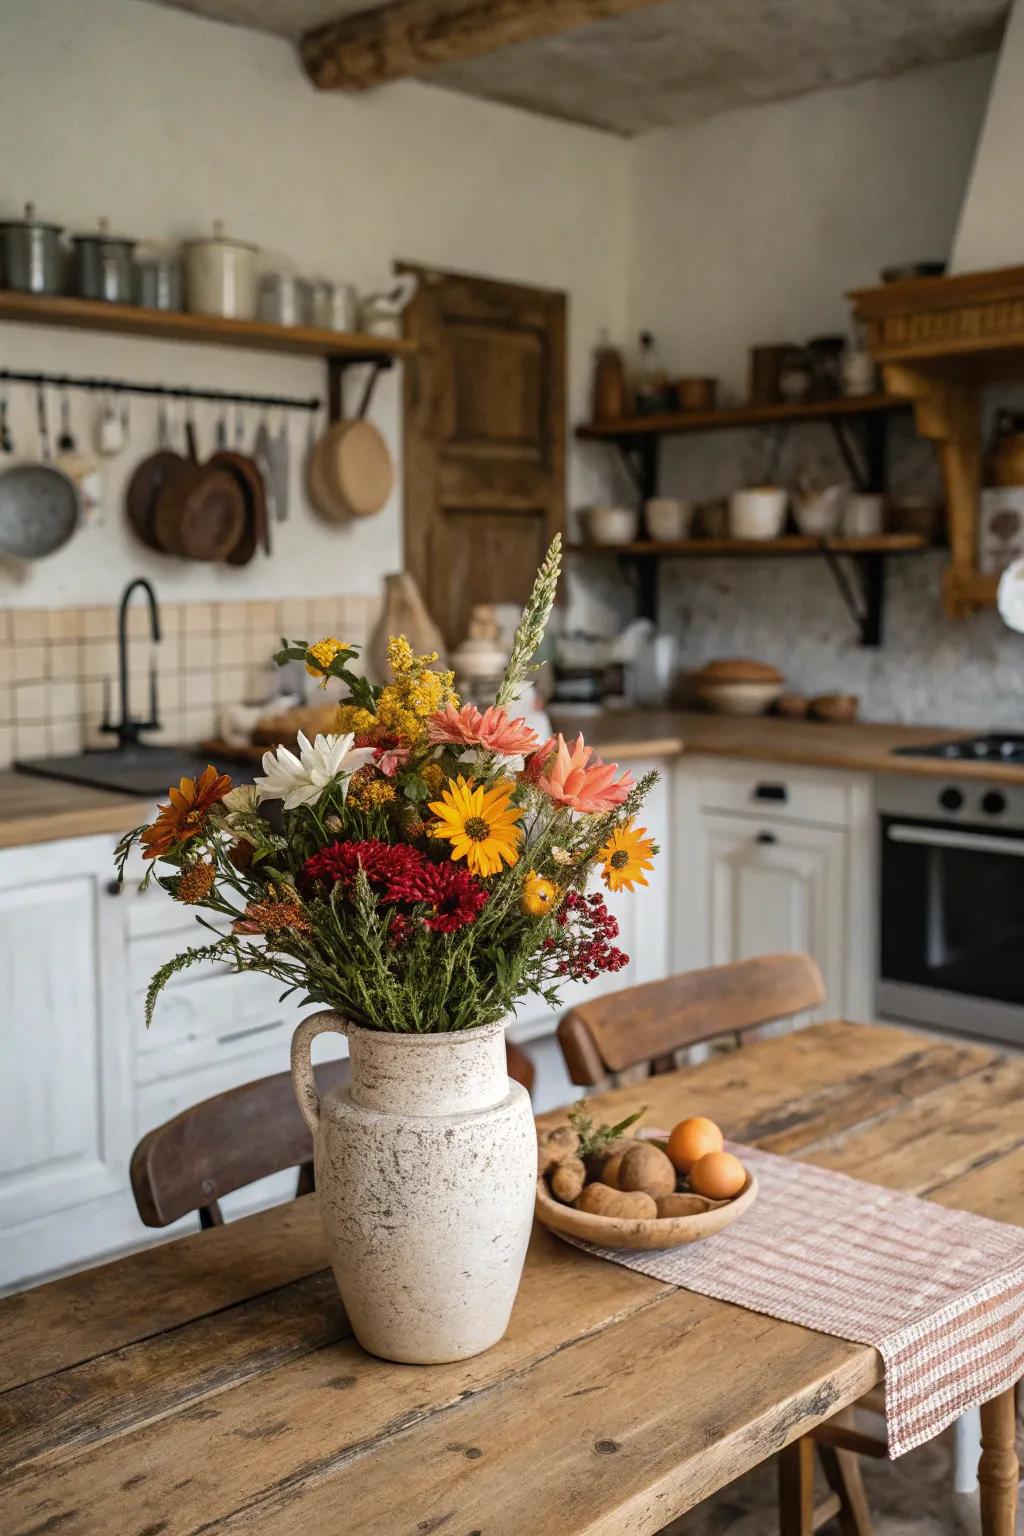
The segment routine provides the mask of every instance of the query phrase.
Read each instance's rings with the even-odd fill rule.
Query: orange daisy
[[[178,788],[169,787],[169,804],[159,806],[157,819],[142,833],[143,859],[151,859],[161,857],[202,830],[209,810],[233,787],[229,775],[220,773],[210,764],[196,780],[182,776]]]

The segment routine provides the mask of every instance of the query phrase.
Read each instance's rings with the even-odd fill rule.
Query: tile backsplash
[[[156,666],[161,730],[146,739],[191,742],[216,734],[226,706],[269,699],[278,690],[272,659],[282,636],[310,639],[329,633],[364,645],[380,612],[380,598],[360,595],[161,605],[162,641],[152,645],[149,639],[149,610],[140,593],[129,608],[130,701],[135,716],[148,713],[150,666]],[[99,729],[107,700],[112,719],[120,712],[116,606],[57,609],[20,609],[0,613],[0,769],[18,758],[69,754],[111,742]]]

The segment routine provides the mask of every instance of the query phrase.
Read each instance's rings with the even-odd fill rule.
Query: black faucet
[[[127,613],[131,597],[135,590],[141,588],[145,593],[149,604],[151,640],[160,643],[161,637],[159,610],[155,593],[149,581],[141,577],[133,580],[126,586],[120,601],[118,625],[120,701],[120,721],[115,724],[109,719],[109,679],[105,692],[104,718],[101,727],[102,731],[117,735],[119,748],[137,744],[143,731],[159,729],[156,667],[152,661],[150,668],[150,682],[149,719],[135,720],[129,712],[129,686]]]

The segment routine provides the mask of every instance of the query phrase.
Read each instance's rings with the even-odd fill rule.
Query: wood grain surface
[[[526,1529],[568,1536],[645,1536],[859,1397],[881,1377],[875,1351],[686,1292],[576,1251],[537,1227],[509,1332],[497,1347],[474,1359],[430,1368],[388,1364],[369,1357],[353,1342],[325,1260],[314,1196],[0,1301],[0,1526],[5,1536],[243,1531],[278,1536],[426,1536],[435,1532],[519,1536]],[[646,1101],[651,1125],[703,1110],[738,1138],[1002,1220],[1024,1222],[1024,1062],[890,1028],[829,1022],[596,1098],[597,1112],[618,1118]],[[1014,1471],[1004,1403],[987,1414],[986,1508],[988,1536],[1009,1536]]]
[[[10,770],[0,771],[0,847],[19,846],[65,838],[105,833],[120,834],[138,825],[148,817],[150,807],[140,799],[104,790],[64,783]]]

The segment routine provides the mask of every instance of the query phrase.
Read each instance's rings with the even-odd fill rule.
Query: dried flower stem
[[[529,663],[541,643],[554,601],[561,567],[561,535],[556,533],[536,577],[521,620],[515,634],[512,648],[495,701],[497,706],[504,707],[513,701],[520,686],[529,674]]]

